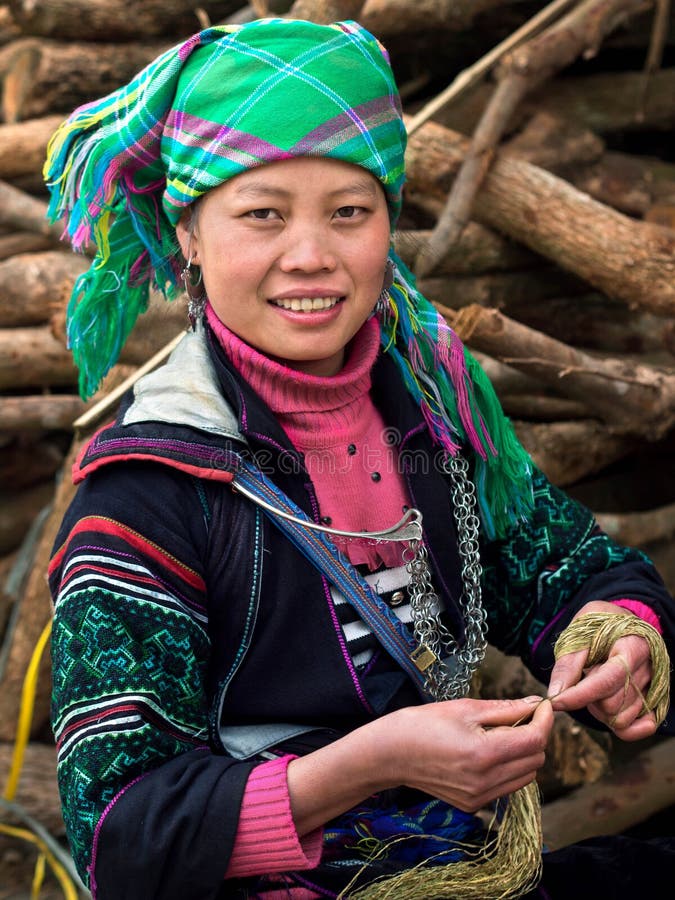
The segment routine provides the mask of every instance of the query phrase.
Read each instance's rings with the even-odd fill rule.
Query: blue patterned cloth
[[[382,806],[364,804],[356,807],[327,825],[324,834],[324,861],[328,863],[334,859],[343,860],[351,855],[364,862],[373,857],[398,864],[405,868],[424,862],[434,865],[446,864],[466,858],[466,844],[481,846],[485,838],[485,827],[480,819],[440,800],[433,798],[404,809],[394,804]]]

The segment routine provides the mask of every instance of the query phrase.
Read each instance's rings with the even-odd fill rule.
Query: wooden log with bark
[[[10,180],[23,175],[32,175],[40,173],[45,159],[48,142],[51,136],[63,119],[64,115],[47,115],[43,117],[11,124],[0,125],[0,179]]]
[[[675,123],[675,112],[672,101],[673,91],[675,87],[675,68],[666,67],[653,74],[650,80],[649,91],[643,103],[644,75],[634,71],[599,72],[591,75],[565,78],[534,92],[525,103],[525,110],[540,108],[577,122],[598,134],[622,132],[636,132],[649,129],[669,131]]]
[[[498,154],[475,199],[474,216],[476,220],[507,235],[576,275],[606,294],[659,315],[668,316],[675,314],[675,232],[652,224],[633,220],[607,206],[594,201],[564,180],[514,157]],[[429,121],[413,135],[409,143],[406,158],[409,183],[420,193],[444,197],[467,149],[467,138]]]
[[[574,121],[560,117],[544,110],[536,112],[512,138],[501,145],[502,150],[550,171],[559,172],[594,163],[601,159],[605,152],[605,143],[598,135]]]
[[[56,477],[63,463],[64,451],[62,437],[43,433],[23,433],[17,432],[3,450],[0,460],[0,488],[15,494],[27,487]],[[0,404],[4,398],[0,397]]]
[[[0,264],[0,328],[33,325],[47,323],[58,305],[63,305],[61,298],[69,297],[76,278],[87,269],[90,262],[80,255],[55,251],[15,255]]]
[[[511,139],[502,145],[503,151],[559,175],[595,199],[630,216],[645,218],[653,206],[660,201],[668,202],[675,194],[675,167],[668,168],[668,164],[641,156],[602,149],[603,142],[593,133],[545,112],[539,112]]]
[[[448,33],[463,31],[471,26],[477,17],[505,5],[505,0],[417,0],[413,3],[408,0],[295,0],[290,6],[288,17],[308,20],[324,24],[349,18],[356,19],[366,28],[383,40],[402,34],[432,33],[437,30]],[[268,15],[271,4],[266,0],[259,0],[253,3],[257,16]],[[510,0],[516,3],[520,0]]]
[[[675,536],[675,503],[670,503],[647,511],[616,513],[598,513],[597,518],[604,530],[620,543],[630,546],[644,547],[654,542],[666,540]]]
[[[617,834],[644,821],[653,815],[675,804],[675,738],[665,738],[604,775],[594,783],[586,784],[569,794],[542,806],[542,825],[544,844],[552,850],[595,836]]]
[[[456,241],[469,220],[475,196],[490,166],[494,152],[515,110],[527,93],[551,78],[554,73],[570,64],[582,53],[596,50],[603,37],[619,23],[642,7],[642,0],[583,0],[563,18],[500,60],[496,72],[497,86],[474,134],[450,191],[445,205],[428,243],[417,257],[416,268],[420,275],[430,275],[447,248]]]
[[[520,322],[572,346],[619,356],[630,354],[643,356],[647,362],[659,357],[664,365],[675,365],[675,319],[659,317],[638,311],[632,311],[625,306],[597,292],[581,293],[573,295],[548,297],[542,302],[537,302],[534,297],[509,297],[499,310]]]
[[[3,261],[13,256],[25,253],[32,253],[52,249],[56,246],[54,238],[28,231],[17,231],[12,234],[0,234],[0,261]]]
[[[22,682],[31,656],[40,634],[52,614],[52,604],[46,577],[47,570],[58,528],[76,489],[68,475],[85,438],[83,434],[74,438],[63,464],[63,476],[50,494],[51,512],[42,527],[32,557],[32,563],[13,623],[13,633],[5,636],[6,666],[0,678],[0,741],[13,741],[19,708]],[[41,664],[33,719],[32,734],[37,737],[49,724],[50,673],[49,655],[44,654]],[[92,402],[97,402],[129,375],[129,368],[117,365],[108,375]]]
[[[0,431],[19,433],[53,431],[72,431],[74,421],[86,410],[87,406],[78,395],[71,393],[46,393],[38,395],[24,395],[14,396],[0,395]]]
[[[15,393],[20,390],[66,388],[76,391],[78,375],[73,359],[62,338],[54,336],[51,325],[8,328],[0,328],[0,391]],[[144,362],[179,332],[185,329],[184,313],[177,302],[163,313],[151,315],[146,324],[142,321],[132,333],[120,356],[120,363],[138,365]]]
[[[607,153],[594,164],[582,167],[566,173],[569,181],[582,191],[603,203],[630,216],[644,218],[655,202],[654,189],[648,171],[636,160],[625,154]]]
[[[18,492],[11,492],[0,489],[0,554],[6,554],[18,548],[33,522],[43,508],[51,502],[54,492],[54,482],[50,480],[34,485]]]
[[[472,306],[455,312],[446,308],[439,309],[463,340],[495,358],[534,374],[543,381],[557,384],[568,397],[581,401],[615,432],[655,440],[667,433],[675,423],[675,373],[617,359],[598,359],[506,317],[496,310]]]
[[[0,329],[0,391],[14,391],[27,388],[46,388],[60,386],[69,386],[74,389],[78,380],[78,374],[71,355],[62,342],[53,336],[49,325]]]
[[[544,111],[538,111],[515,136],[501,145],[502,151],[561,176],[582,191],[602,203],[630,216],[643,218],[664,193],[669,198],[675,191],[675,180],[656,180],[648,162],[639,156],[605,150],[603,141],[594,133],[574,123]]]
[[[17,551],[13,551],[7,554],[0,554],[0,635],[5,633],[11,612],[11,608],[15,598],[15,593],[11,581],[18,555]]]
[[[442,277],[429,276],[418,280],[418,287],[431,301],[446,308],[457,309],[474,304],[508,310],[513,306],[543,305],[547,300],[565,296],[571,297],[585,294],[584,284],[574,277],[552,266],[540,265],[532,268],[506,272],[493,272],[481,275]]]
[[[507,5],[504,0],[417,0],[413,4],[407,0],[367,0],[359,20],[363,25],[379,37],[384,39],[403,34],[410,34],[440,30],[444,32],[462,32],[472,27],[478,17],[490,11]],[[309,5],[305,1],[305,9]]]
[[[517,436],[536,464],[547,476],[551,482],[561,487],[569,487],[605,469],[610,465],[634,452],[639,446],[638,439],[616,433],[595,419],[541,423],[518,420],[513,422]]]
[[[352,19],[363,20],[361,14],[366,0],[295,0],[288,13],[289,18],[300,19],[307,19],[319,24],[330,24],[337,21]],[[269,3],[262,2],[257,5],[257,16],[269,15],[269,11],[264,13],[265,8],[269,9]]]
[[[1,46],[17,38],[20,34],[19,28],[15,21],[7,4],[4,3],[0,5],[0,46]]]
[[[457,243],[448,249],[447,253],[439,262],[436,275],[479,275],[495,271],[505,271],[535,268],[541,265],[540,258],[526,248],[491,229],[474,222],[470,222]],[[396,251],[407,266],[412,267],[419,251],[429,238],[431,231],[422,229],[414,230],[398,230],[394,235]]]
[[[4,70],[0,111],[5,123],[14,123],[61,112],[68,113],[81,104],[109,93],[127,82],[171,44],[164,43],[149,43],[133,42],[123,45],[110,43],[60,42],[38,38],[22,38],[11,43],[0,51],[0,72]]]
[[[527,373],[520,371],[485,354],[473,348],[472,353],[488,376],[499,397],[505,394],[539,394],[558,395],[556,386],[543,385],[540,380]]]
[[[242,0],[200,0],[199,5],[179,0],[144,0],[134,6],[132,15],[127,0],[10,0],[9,6],[15,22],[23,34],[77,41],[137,41],[149,38],[199,31],[204,25],[204,15],[211,23],[216,23],[242,6]],[[198,14],[199,9],[202,13],[202,19]]]
[[[26,748],[22,770],[15,799],[25,813],[42,824],[54,837],[65,837],[65,832],[56,777],[56,747],[46,743],[29,742]],[[12,764],[13,746],[10,742],[0,743],[0,778],[4,784]],[[25,827],[25,823],[0,807],[0,817],[4,821]]]
[[[507,127],[507,134],[511,134],[533,116],[541,112],[569,121],[600,136],[613,133],[637,133],[643,130],[670,131],[675,123],[675,110],[672,103],[672,96],[675,89],[675,68],[664,67],[650,78],[650,89],[644,104],[639,106],[645,79],[643,73],[631,70],[593,73],[584,75],[571,75],[548,82],[543,88],[534,90],[514,113]],[[433,116],[434,122],[467,135],[475,129],[493,90],[491,84],[480,84],[448,106],[439,109]]]
[[[56,223],[49,223],[46,217],[47,211],[47,205],[44,201],[40,200],[4,181],[0,181],[0,225],[28,231],[48,237],[56,243],[60,242],[63,230],[63,226]]]
[[[10,741],[14,740],[20,705],[23,680],[35,646],[42,631],[52,615],[52,606],[46,581],[47,566],[60,521],[75,491],[69,478],[65,478],[60,483],[55,495],[53,488],[43,502],[53,502],[53,511],[42,530],[42,535],[35,558],[34,565],[18,604],[13,620],[13,630],[4,636],[3,651],[6,655],[5,667],[0,680],[0,741]],[[36,703],[33,719],[33,734],[39,734],[48,723],[50,671],[48,656],[44,656],[40,667]],[[72,464],[74,457],[73,453],[67,458],[67,464]]]
[[[141,365],[153,356],[179,333],[188,327],[187,303],[182,295],[171,301],[167,301],[158,293],[151,291],[147,310],[140,315],[121,351],[119,362],[130,365]],[[66,344],[66,310],[69,294],[61,293],[56,299],[51,311],[50,326],[53,335],[65,348]]]
[[[587,419],[590,413],[587,406],[582,402],[560,397],[552,397],[536,393],[538,394],[517,394],[513,395],[505,394],[500,397],[500,401],[505,414],[512,418],[525,420],[531,422],[563,422],[572,420]]]

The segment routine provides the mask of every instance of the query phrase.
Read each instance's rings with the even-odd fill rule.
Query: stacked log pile
[[[49,137],[68,111],[124,83],[160,52],[205,25],[275,15],[324,21],[355,18],[381,38],[389,51],[401,89],[410,137],[407,155],[408,182],[395,245],[426,293],[484,364],[528,451],[553,481],[588,504],[617,539],[646,549],[675,592],[675,170],[675,23],[668,0],[317,0],[200,0],[147,0],[130,8],[124,0],[14,0],[0,4],[0,577],[0,744],[14,741],[23,679],[35,643],[51,612],[44,574],[59,518],[72,495],[68,466],[92,425],[75,432],[72,424],[88,407],[77,397],[77,376],[65,342],[65,307],[74,281],[89,263],[60,242],[61,227],[47,224],[41,170]],[[185,305],[154,298],[92,406],[155,355],[185,327]],[[611,764],[611,746],[570,721],[559,728],[557,761],[544,778],[551,797],[600,777]],[[49,745],[48,712],[49,661],[42,663],[32,736],[37,746]],[[652,807],[635,813],[637,818],[671,802],[647,761],[641,769]],[[490,686],[497,693],[523,687],[501,660]]]

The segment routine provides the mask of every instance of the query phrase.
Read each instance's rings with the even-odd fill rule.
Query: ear
[[[182,214],[176,226],[176,234],[183,256],[187,262],[192,255],[192,261],[197,263],[197,243],[192,218],[192,211],[188,208]]]

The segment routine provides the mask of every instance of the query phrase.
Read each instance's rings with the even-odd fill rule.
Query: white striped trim
[[[80,594],[92,587],[125,597],[132,598],[141,603],[153,600],[160,606],[173,609],[184,614],[188,618],[204,623],[208,621],[207,615],[188,606],[175,595],[164,592],[156,591],[113,578],[110,575],[92,571],[86,572],[70,581],[58,594],[55,601],[55,609],[72,594]],[[111,586],[117,586],[117,591],[111,590]]]

